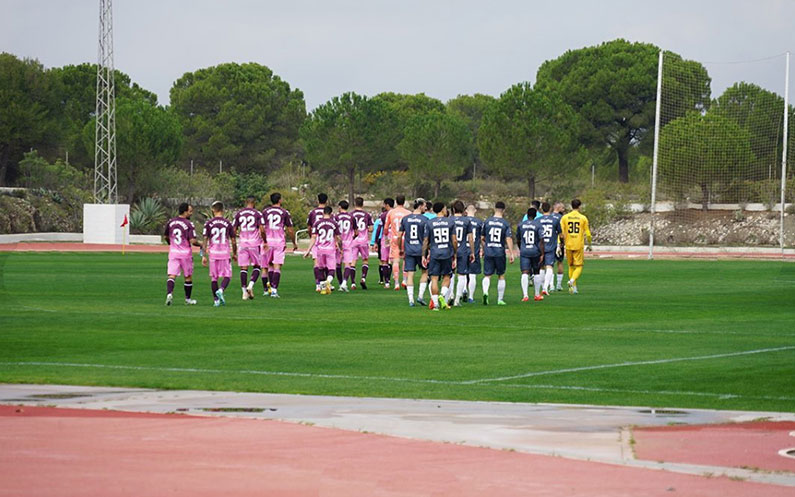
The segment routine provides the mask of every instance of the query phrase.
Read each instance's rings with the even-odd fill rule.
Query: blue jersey
[[[428,219],[434,219],[436,216],[436,214],[430,211],[427,211],[422,215]]]
[[[457,254],[459,256],[469,257],[470,249],[468,241],[468,236],[471,231],[471,228],[469,218],[465,216],[453,216],[456,238],[458,243]]]
[[[540,256],[541,252],[540,244],[542,243],[544,230],[539,221],[533,220],[525,220],[518,225],[517,230],[517,237],[519,238],[520,252],[520,256],[525,257],[536,257]]]
[[[538,221],[543,229],[543,235],[545,252],[553,252],[556,250],[558,242],[558,238],[561,232],[560,219],[551,214],[542,216]]]
[[[425,238],[429,240],[430,254],[430,259],[447,259],[452,258],[454,254],[453,250],[452,239],[454,235],[454,223],[452,218],[446,217],[436,217],[427,221],[425,227]]]
[[[540,210],[537,212],[535,217],[534,220],[541,218],[543,215]],[[522,223],[523,222],[529,219],[528,218],[526,212],[522,219]]]
[[[481,238],[484,224],[482,220],[476,217],[470,216],[466,216],[470,223],[470,230],[473,235],[474,241],[474,246],[473,248],[476,259],[480,257]]]
[[[499,217],[490,217],[484,222],[482,235],[485,243],[484,252],[484,257],[505,257],[506,240],[512,237],[511,227],[506,219]]]
[[[403,241],[404,247],[404,254],[408,256],[422,256],[422,247],[425,235],[425,226],[429,220],[420,214],[409,214],[401,219],[399,231],[404,233]]]

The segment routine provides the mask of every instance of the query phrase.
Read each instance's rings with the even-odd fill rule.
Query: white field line
[[[518,375],[472,380],[462,382],[462,384],[473,384],[504,381],[538,376],[604,369],[645,365],[665,364],[677,362],[696,361],[741,356],[788,350],[795,350],[795,346],[786,346],[784,347],[770,348],[731,353],[699,356],[642,361],[627,362],[610,364],[542,371],[530,372]]]
[[[724,399],[743,399],[776,400],[795,401],[795,397],[779,396],[749,396],[727,393],[702,392],[658,390],[621,389],[613,388],[591,387],[567,385],[550,385],[542,384],[538,385],[504,384],[502,386],[521,389],[539,389],[558,390],[579,391],[613,393],[628,393],[650,395],[694,396]]]

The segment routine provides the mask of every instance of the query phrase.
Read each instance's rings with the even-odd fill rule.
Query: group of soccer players
[[[319,194],[317,207],[310,211],[307,223],[312,242],[304,257],[313,257],[316,289],[320,294],[331,294],[335,275],[342,292],[356,289],[356,262],[362,260],[360,287],[366,291],[370,249],[379,255],[380,284],[388,289],[392,279],[395,290],[406,289],[410,306],[426,306],[423,295],[430,286],[431,310],[447,309],[465,302],[473,303],[482,260],[482,303],[490,304],[491,277],[497,275],[497,305],[505,305],[506,265],[515,261],[514,234],[516,238],[521,274],[522,301],[529,301],[528,289],[532,277],[535,301],[539,301],[554,290],[562,290],[562,259],[565,252],[569,268],[569,293],[578,293],[577,281],[581,273],[586,238],[590,247],[591,237],[587,218],[579,212],[580,200],[572,200],[572,211],[564,215],[564,205],[534,201],[515,231],[504,217],[505,203],[497,202],[492,216],[484,221],[475,216],[475,207],[456,200],[449,206],[417,198],[408,210],[403,195],[384,199],[381,215],[375,220],[363,208],[363,198],[357,197],[351,212],[347,200],[339,201],[336,214],[328,202],[328,195]],[[239,262],[242,300],[254,299],[254,284],[261,277],[265,296],[277,298],[288,235],[297,251],[296,235],[290,213],[281,206],[281,194],[273,193],[270,206],[259,211],[254,197],[248,197],[246,207],[237,212],[231,222],[225,218],[223,203],[212,204],[213,217],[204,224],[202,244],[198,242],[190,219],[193,209],[189,204],[181,204],[178,216],[168,221],[165,232],[169,255],[166,305],[172,305],[176,277],[181,273],[185,276],[185,303],[191,306],[197,302],[191,298],[193,265],[191,245],[201,247],[202,264],[209,267],[214,306],[225,305],[225,293],[232,276],[231,260]],[[421,271],[419,293],[415,300],[414,275]],[[553,283],[556,263],[558,272],[557,285]],[[403,279],[399,284],[401,261]]]

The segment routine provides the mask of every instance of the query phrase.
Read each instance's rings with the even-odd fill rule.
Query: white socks
[[[428,283],[426,282],[420,282],[419,287],[419,292],[418,297],[420,300],[424,299],[424,295],[427,289]]]
[[[504,300],[504,296],[506,285],[506,281],[503,279],[499,279],[498,282],[498,301],[500,301]]]
[[[414,287],[412,286],[407,286],[407,289],[408,299],[411,304],[413,304],[415,300],[414,299]]]
[[[463,295],[466,284],[466,276],[461,276],[459,275],[456,288],[456,293],[455,302],[459,304]]]
[[[522,273],[521,276],[521,286],[524,298],[528,297],[529,275],[530,274]]]
[[[482,290],[484,295],[488,295],[490,286],[490,276],[485,276],[482,280]]]
[[[546,290],[547,292],[551,291],[553,287],[554,277],[554,273],[552,267],[548,267],[546,270],[544,279],[543,290]]]
[[[474,299],[474,296],[476,288],[476,275],[472,274],[470,275],[469,276],[468,297],[470,299]]]
[[[561,273],[557,274],[557,288],[562,288],[563,275],[564,274]]]
[[[433,294],[431,294],[432,303],[434,304],[434,307],[438,309],[439,307],[439,302],[438,297],[440,296]]]
[[[543,281],[543,276],[539,274],[540,275],[534,275],[534,295],[539,297],[541,289]]]

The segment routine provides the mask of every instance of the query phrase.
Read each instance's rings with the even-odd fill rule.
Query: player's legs
[[[498,298],[497,305],[505,305],[504,298],[506,283],[505,278],[506,260],[505,256],[497,257],[496,264],[496,273],[499,277],[498,282]]]
[[[440,291],[440,304],[442,308],[449,309],[450,290],[451,280],[452,271],[446,271],[442,278],[442,287]]]
[[[369,246],[365,244],[360,244],[358,247],[358,258],[360,257],[362,260],[361,273],[361,278],[360,282],[361,288],[365,290],[367,289],[366,282],[367,275],[369,271]]]
[[[544,281],[545,276],[541,272],[541,262],[540,257],[536,257],[531,260],[533,276],[534,284],[534,297],[536,301],[543,300],[543,296],[541,294],[542,288]]]
[[[556,256],[557,266],[557,270],[556,291],[562,291],[563,271],[563,262],[565,255],[565,247],[561,246],[561,256],[559,257]]]
[[[417,264],[419,257],[409,255],[405,255],[404,268],[406,270],[407,278],[406,286],[407,294],[410,306],[414,306],[414,275],[417,268]]]
[[[181,271],[184,276],[184,285],[185,301],[186,305],[193,305],[197,302],[191,298],[193,286],[192,276],[193,272],[193,261],[192,257],[188,257],[179,260],[180,268]]]
[[[455,305],[460,307],[461,300],[463,297],[465,288],[469,287],[468,286],[467,274],[463,274],[459,272],[458,277],[457,286],[456,284]]]
[[[430,289],[432,304],[433,305],[432,310],[439,310],[439,275],[432,275],[430,278]]]

